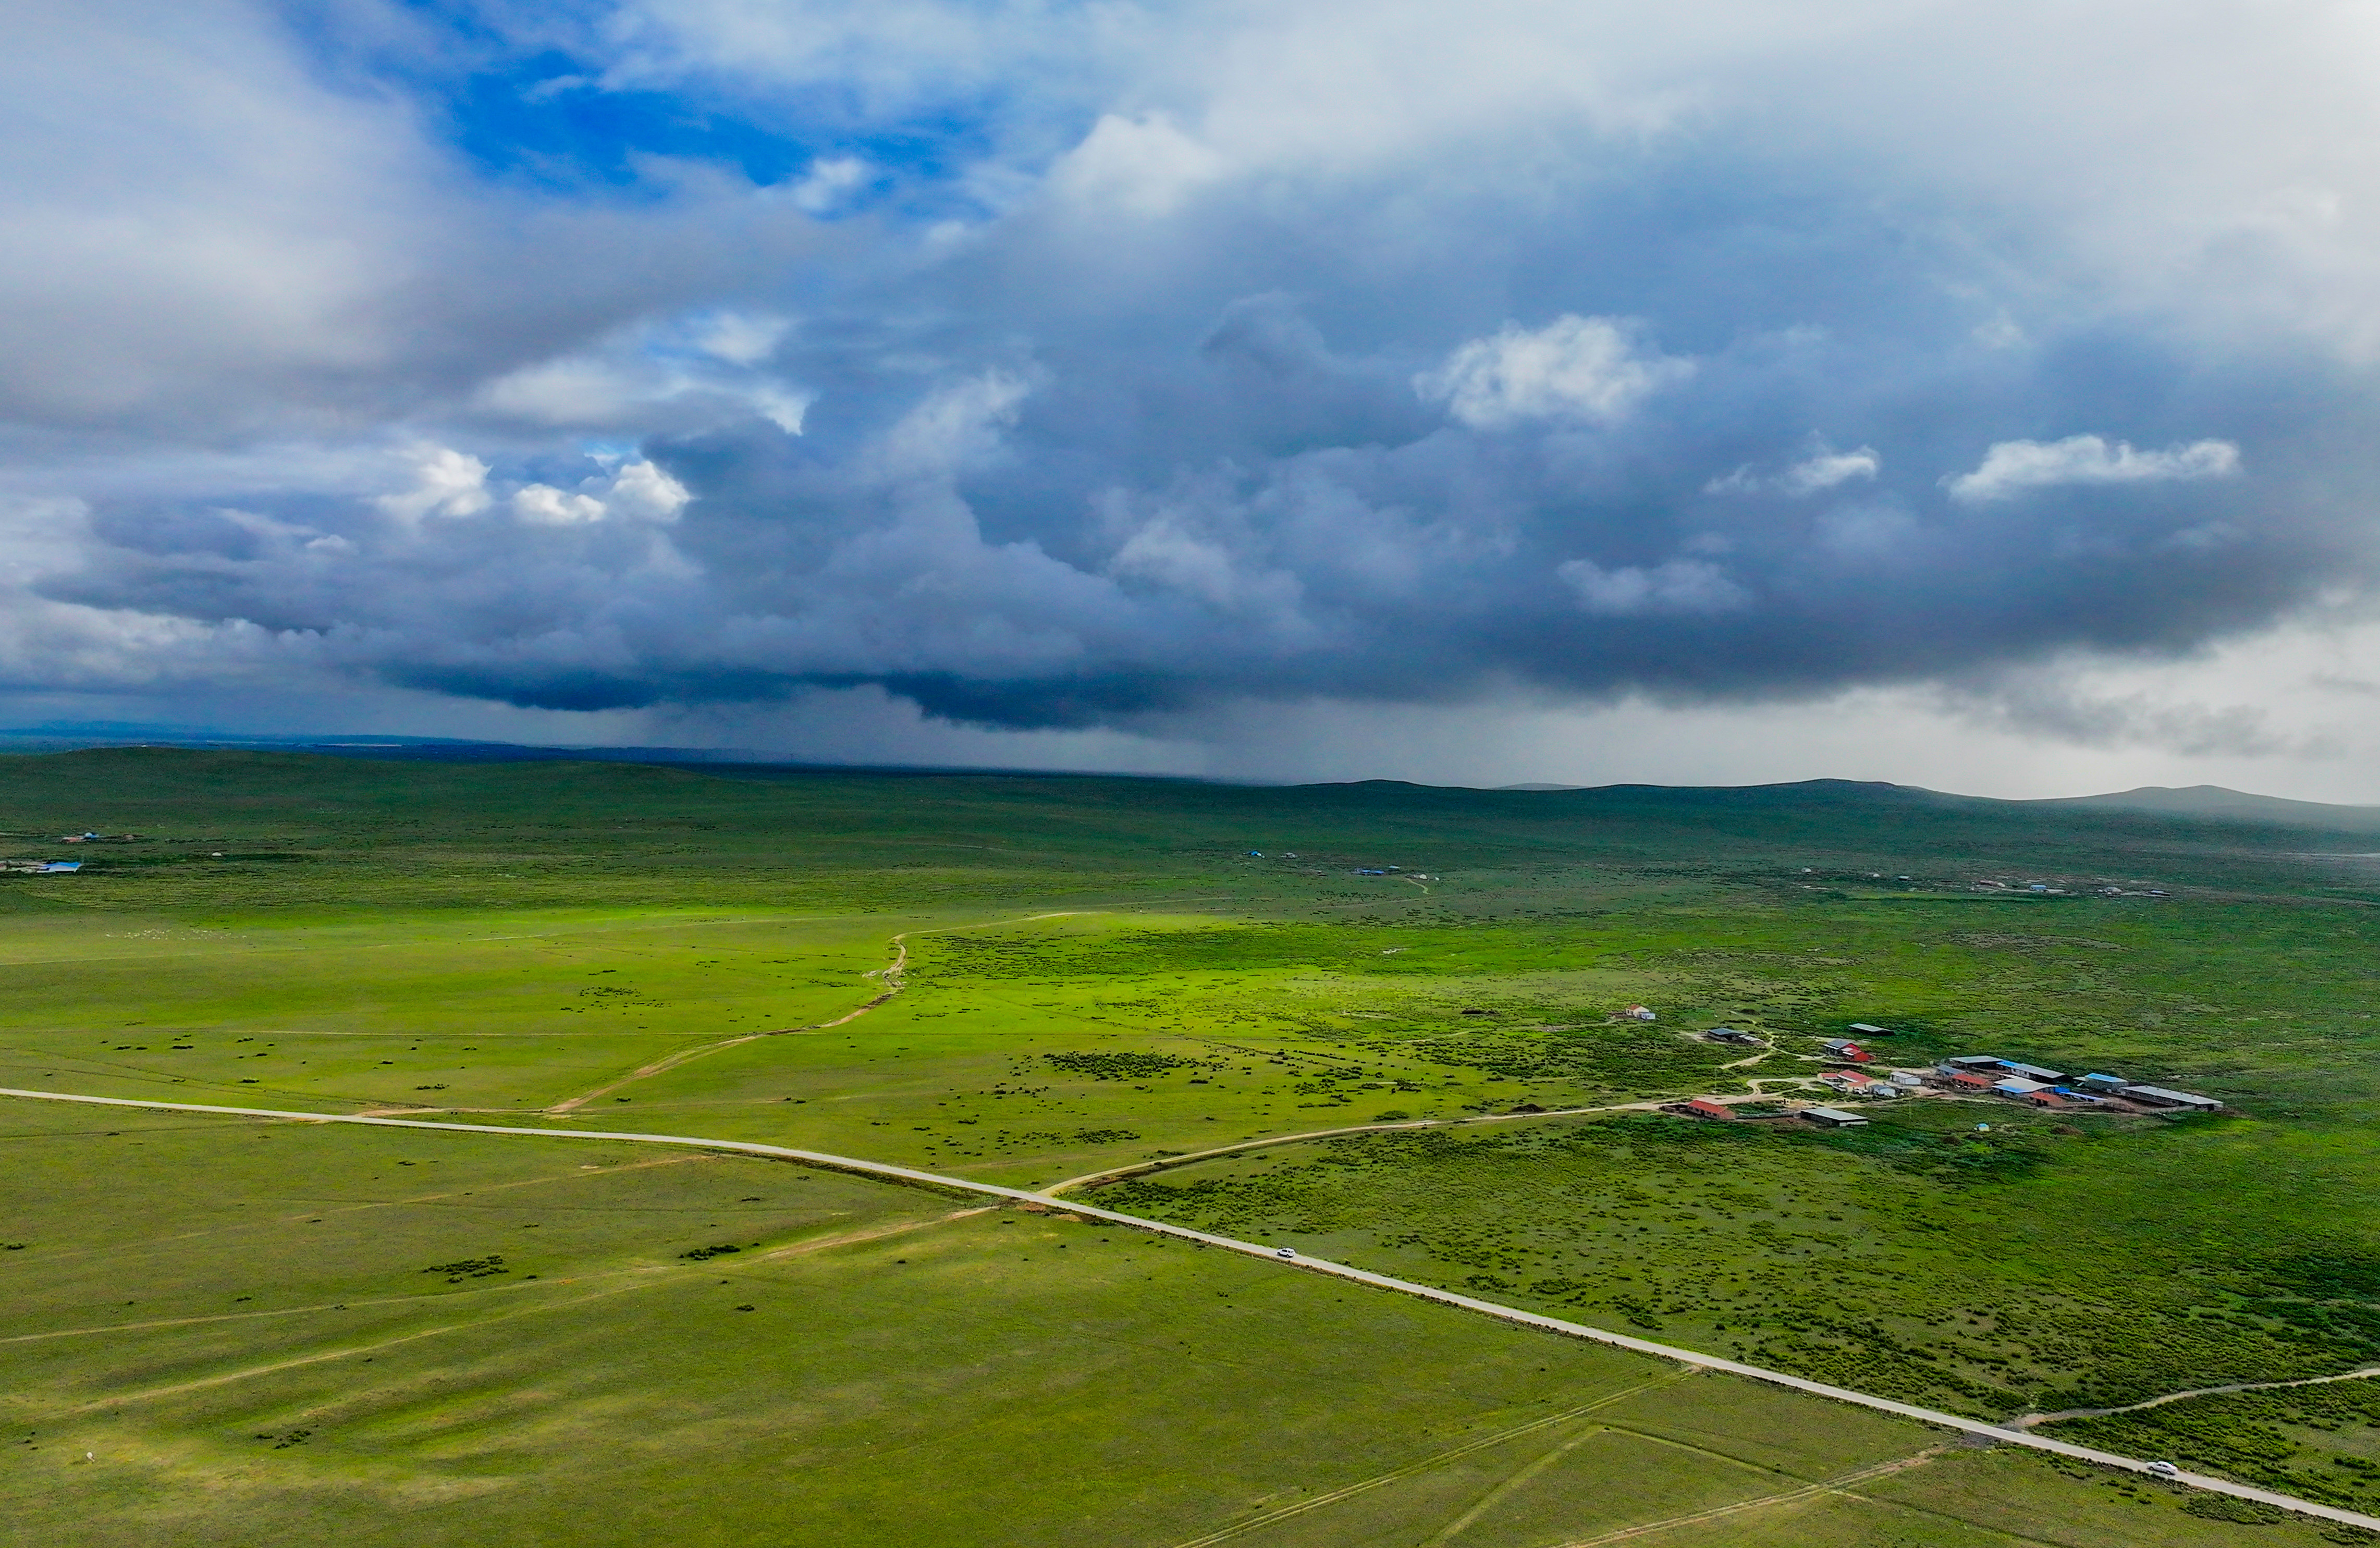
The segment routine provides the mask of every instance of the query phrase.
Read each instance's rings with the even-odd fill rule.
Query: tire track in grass
[[[1636,1394],[1676,1382],[1688,1373],[1674,1372],[1640,1383],[1576,1408],[1536,1419],[1330,1492],[1235,1523],[1180,1543],[1173,1548],[1205,1548],[1256,1530],[1278,1523],[1415,1476],[1458,1459],[1537,1432],[1557,1428]]]
[[[1526,1486],[1595,1435],[1611,1433],[1604,1426],[1595,1426],[1547,1451],[1490,1488],[1483,1496],[1429,1539],[1427,1548],[1439,1548],[1470,1528],[1488,1512]]]
[[[1914,1455],[1875,1465],[1783,1493],[1749,1499],[1706,1510],[1620,1529],[1592,1537],[1566,1542],[1559,1548],[1598,1548],[1682,1528],[1723,1519],[1739,1514],[1793,1504],[1831,1494],[1847,1493],[1855,1485],[1923,1465],[1939,1454],[1940,1447],[1929,1447]]]
[[[119,1323],[0,1336],[0,1346],[242,1321],[276,1319],[328,1312],[454,1300],[498,1294],[532,1293],[628,1275],[649,1276],[675,1264],[638,1264],[630,1266],[469,1288],[346,1300],[342,1302]],[[740,1267],[803,1256],[834,1248],[887,1239],[985,1213],[990,1206],[976,1206],[933,1217],[895,1222],[881,1226],[805,1240],[754,1253],[739,1261]]]
[[[340,1201],[326,1204],[316,1203],[287,1215],[238,1220],[129,1244],[110,1244],[57,1250],[46,1255],[49,1262],[67,1262],[150,1250],[204,1238],[273,1228],[298,1221],[311,1221],[378,1209],[444,1203],[467,1196],[480,1196],[561,1182],[588,1180],[584,1171],[488,1184],[472,1191],[458,1190],[384,1200]],[[598,1177],[677,1165],[696,1157],[676,1157],[619,1164],[598,1171]]]
[[[415,1330],[376,1341],[303,1355],[136,1392],[121,1393],[50,1411],[54,1418],[65,1419],[229,1385],[259,1376],[361,1356],[453,1333],[473,1331],[565,1307],[581,1305],[645,1288],[661,1282],[668,1268],[639,1270],[648,1276],[647,1283],[619,1286],[563,1301],[541,1303],[472,1321]],[[344,1303],[333,1310],[351,1308],[358,1303]]]

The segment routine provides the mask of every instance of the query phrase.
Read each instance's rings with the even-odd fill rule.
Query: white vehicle
[[[2146,1464],[2146,1471],[2162,1478],[2174,1478],[2179,1476],[2180,1469],[2170,1461],[2155,1460]]]
[[[1293,1259],[1296,1255],[1293,1250],[1286,1247],[1276,1249],[1276,1256],[1282,1259]]]

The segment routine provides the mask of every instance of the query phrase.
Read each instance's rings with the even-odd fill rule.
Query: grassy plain
[[[1818,1544],[2209,1543],[2228,1539],[2163,1488],[2058,1472],[2031,1457],[1953,1449],[1920,1427],[1138,1234],[755,1160],[595,1141],[558,1143],[19,1104],[7,1108],[14,1223],[31,1241],[8,1263],[10,1328],[0,1339],[6,1542],[75,1545],[343,1541],[395,1544],[616,1543],[1253,1544],[1259,1548],[1434,1541],[1530,1548],[1675,1520],[1674,1540]],[[2317,1532],[2287,1525],[2256,1540],[2311,1545]]]
[[[1184,1166],[1099,1191],[1102,1203],[1203,1223],[1869,1389],[1990,1416],[2349,1370],[2380,1357],[2380,1206],[2373,1203],[2374,879],[2359,838],[1832,786],[1752,792],[1455,793],[1387,785],[1269,791],[1142,781],[435,764],[134,751],[0,759],[0,845],[90,864],[80,876],[0,876],[0,1085],[351,1112],[420,1107],[497,1121],[768,1140],[1026,1185],[1342,1125],[1631,1105],[1815,1073],[1819,1039],[1857,1020],[1894,1025],[1897,1062],[1977,1050],[2159,1079],[2234,1101],[2237,1119],[2110,1120],[1904,1102],[1857,1133],[1688,1123],[1635,1110],[1342,1137]],[[0,1343],[40,1542],[249,1541],[274,1533],[409,1542],[648,1540],[839,1541],[893,1521],[917,1542],[1184,1542],[1377,1477],[1384,1482],[1246,1529],[1245,1542],[1566,1543],[1675,1516],[1658,1541],[1847,1543],[2316,1542],[2312,1529],[2186,1515],[2180,1495],[1960,1448],[1838,1490],[1785,1499],[1815,1481],[1915,1457],[1941,1436],[1249,1264],[1050,1219],[952,1215],[960,1203],[791,1168],[653,1150],[102,1114],[7,1103],[1,1286],[37,1338]],[[2006,897],[1972,890],[1975,876],[2154,885],[2170,897]],[[1421,1468],[1426,1458],[1651,1380],[1618,1404]],[[1721,1048],[1685,1034],[1723,1021],[1759,1032],[1765,1049]],[[67,849],[42,837],[89,828],[143,837]],[[1662,1010],[1651,1027],[1607,1020],[1634,1000]]]

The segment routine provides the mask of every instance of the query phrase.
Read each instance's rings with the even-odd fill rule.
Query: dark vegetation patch
[[[2254,1271],[2218,1280],[2180,1268],[2172,1217],[2121,1210],[2069,1184],[2107,1145],[2150,1146],[2138,1164],[2161,1178],[2162,1127],[2061,1135],[2046,1120],[1995,1110],[1989,1133],[1972,1131],[1973,1107],[1911,1102],[1856,1131],[1684,1122],[1644,1114],[1515,1129],[1407,1131],[1343,1137],[1258,1159],[1210,1164],[1100,1189],[1102,1203],[1252,1240],[1305,1241],[1322,1254],[1608,1326],[1635,1330],[1865,1391],[1992,1417],[2115,1404],[2216,1382],[2324,1373],[2380,1357],[2380,1299],[2364,1298],[2352,1255],[2313,1253],[2303,1284],[2338,1292],[2325,1301],[2282,1297]],[[2239,1180],[2179,1155],[2168,1157],[2211,1202]],[[2317,1210],[2289,1228],[2323,1230]]]
[[[1071,1052],[1047,1053],[1040,1056],[1045,1062],[1066,1072],[1102,1081],[1135,1081],[1161,1077],[1176,1070],[1198,1067],[1220,1068],[1220,1061],[1204,1061],[1170,1054],[1125,1051],[1122,1052]]]
[[[2292,1519],[2291,1514],[2266,1503],[2202,1491],[2192,1491],[2180,1506],[2183,1513],[2197,1518],[2247,1525],[2277,1525]]]

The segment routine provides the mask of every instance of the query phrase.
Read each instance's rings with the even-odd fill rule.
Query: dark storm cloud
[[[19,439],[70,436],[106,414],[157,470],[94,480],[79,513],[49,515],[25,595],[91,618],[188,624],[155,646],[205,676],[212,630],[265,631],[298,670],[562,710],[736,702],[872,683],[946,719],[1012,727],[1133,724],[1249,697],[1454,702],[1503,694],[1760,700],[1880,683],[1962,682],[2078,650],[2178,655],[2373,581],[2374,383],[2320,329],[2254,309],[2289,253],[2234,239],[2216,278],[2147,267],[2047,193],[1850,151],[1839,134],[1747,89],[1743,112],[1645,127],[1609,103],[1500,105],[1493,69],[1459,103],[1373,121],[1376,105],[1266,102],[1263,133],[1232,126],[1245,91],[1106,61],[1183,111],[1097,116],[1098,72],[1075,61],[1060,107],[893,165],[866,115],[769,190],[739,185],[753,164],[680,166],[640,204],[492,187],[429,145],[374,156],[402,210],[345,183],[360,151],[305,162],[346,204],[288,216],[301,235],[381,233],[379,257],[345,267],[299,253],[284,288],[234,287],[273,335],[257,352],[206,328],[147,355],[102,328],[80,389],[44,408],[38,370],[13,382]],[[760,49],[735,78],[661,6],[631,29],[568,28],[570,47],[642,38],[608,66],[640,91],[712,90],[714,109],[812,67]],[[259,479],[175,462],[178,425],[218,445],[258,420],[322,441],[324,397],[357,426],[334,479]],[[980,15],[921,44],[985,114],[982,82],[1016,67]],[[290,85],[288,101],[363,136],[380,109]],[[953,146],[1047,145],[951,175]],[[272,63],[271,30],[227,6],[227,34]],[[930,117],[929,69],[882,100]],[[1553,13],[1503,7],[1495,24],[1524,41]],[[638,157],[607,139],[597,181],[616,186]],[[74,330],[53,310],[35,355],[66,353]],[[224,351],[241,362],[214,403],[204,365]]]

